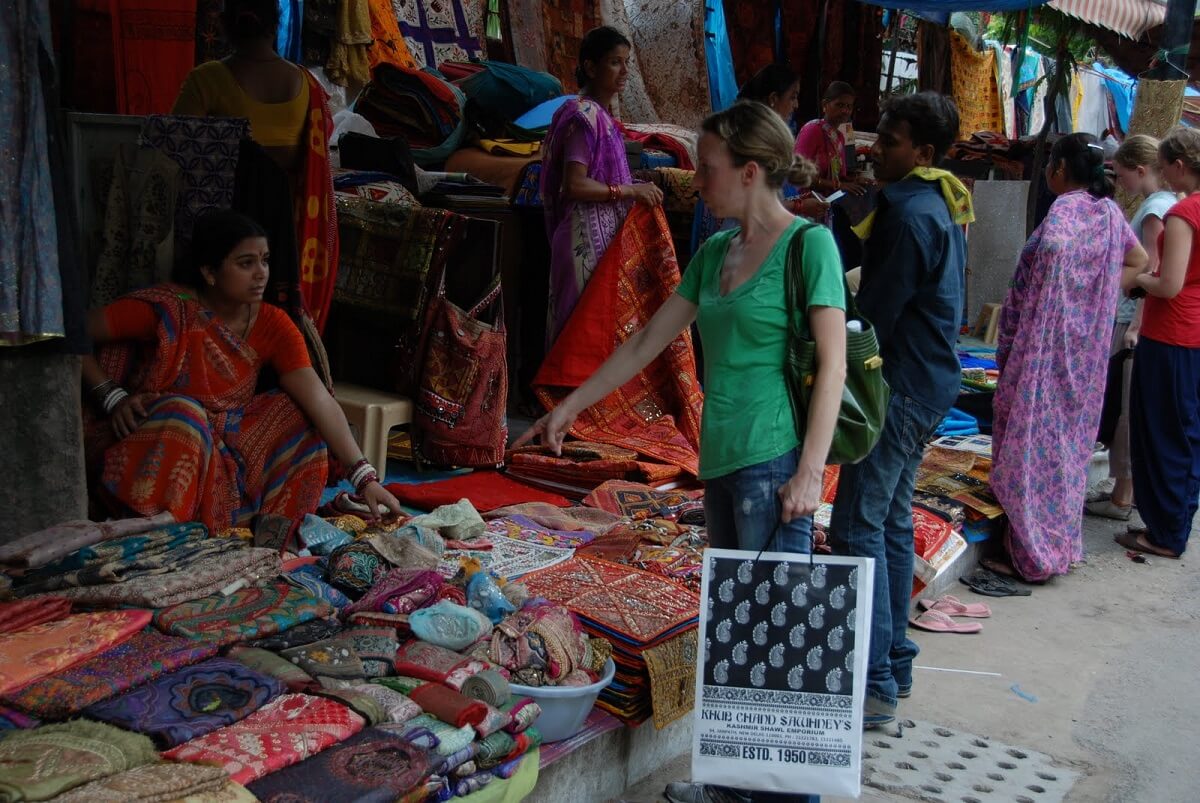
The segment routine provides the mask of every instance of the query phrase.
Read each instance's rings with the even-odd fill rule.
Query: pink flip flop
[[[981,632],[982,626],[979,622],[963,623],[957,623],[946,614],[935,610],[928,610],[917,617],[910,619],[910,624],[921,629],[933,632],[968,634]]]
[[[991,616],[991,611],[988,605],[981,603],[963,603],[956,597],[952,595],[943,595],[936,600],[924,599],[919,600],[919,607],[925,610],[937,611],[948,615],[972,618],[987,618]]]

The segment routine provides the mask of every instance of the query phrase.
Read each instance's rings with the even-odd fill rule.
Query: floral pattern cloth
[[[330,617],[335,611],[331,605],[285,583],[277,582],[269,585],[242,589],[230,595],[217,594],[159,610],[154,617],[156,627],[167,633],[224,645],[270,636],[311,620]]]
[[[279,697],[241,721],[190,741],[164,753],[164,759],[213,764],[224,767],[235,782],[246,784],[313,756],[363,730],[364,719],[341,704],[327,699],[301,694],[288,694]]]
[[[41,679],[4,698],[4,702],[45,720],[63,719],[76,714],[91,704],[107,699],[166,673],[211,657],[218,650],[215,645],[201,644],[189,639],[162,635],[152,628],[147,628],[123,643],[111,648],[84,662]]]
[[[144,610],[122,610],[75,615],[0,637],[0,695],[8,695],[41,678],[69,668],[129,639],[149,623],[151,612]]]
[[[1096,439],[1112,325],[1124,254],[1138,242],[1115,203],[1078,190],[1060,196],[1024,247],[1001,315],[996,360],[1002,372],[994,399],[992,490],[1009,518],[1007,545],[1014,566],[1025,580],[1038,581],[1066,573],[1083,555],[1081,512],[1086,492],[1086,469]]]

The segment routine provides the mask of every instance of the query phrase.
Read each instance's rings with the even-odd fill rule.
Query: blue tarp
[[[712,108],[714,112],[723,111],[735,102],[738,91],[722,0],[707,0],[705,7],[705,47]]]
[[[1092,68],[1105,77],[1105,83],[1113,98],[1117,113],[1119,124],[1123,132],[1128,132],[1134,105],[1134,97],[1136,85],[1136,80],[1118,68],[1114,67],[1106,67],[1099,63],[1095,63]]]

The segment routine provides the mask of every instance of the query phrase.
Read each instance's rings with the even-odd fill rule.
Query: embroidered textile
[[[224,767],[234,781],[245,784],[304,760],[352,736],[363,728],[363,718],[342,704],[323,698],[300,694],[287,694],[277,698],[241,721],[190,741],[162,754],[170,760],[209,763]]]
[[[13,346],[64,336],[64,298],[51,153],[60,150],[52,140],[49,122],[58,110],[47,107],[47,93],[58,94],[52,84],[55,80],[50,12],[46,5],[7,6],[0,23],[0,70],[5,76],[6,90],[0,104],[6,165],[0,176],[0,345]],[[43,69],[42,58],[51,66]]]
[[[511,0],[508,4],[510,29],[515,64],[540,72],[547,72],[546,42],[543,27],[543,3],[538,0]]]
[[[334,613],[332,606],[282,582],[242,589],[228,596],[218,594],[159,610],[155,615],[155,625],[165,632],[224,645],[273,635],[313,619],[326,618]]]
[[[489,649],[490,660],[511,673],[513,681],[525,685],[537,686],[561,684],[579,668],[587,664],[589,645],[579,623],[571,612],[562,606],[553,604],[531,604],[505,618],[494,630]]]
[[[522,580],[533,596],[541,596],[565,606],[603,635],[612,636],[627,643],[650,646],[660,643],[674,633],[694,624],[698,618],[699,602],[698,595],[669,580],[645,571],[600,560],[577,556],[570,561],[526,577]]]
[[[293,662],[307,673],[315,677],[325,677],[343,679],[364,679],[366,674],[361,661],[353,649],[353,643],[349,638],[339,637],[283,651],[282,656]]]
[[[329,561],[328,578],[330,583],[347,594],[351,598],[356,600],[376,585],[388,571],[389,564],[375,549],[365,542],[356,542],[336,548],[330,556]],[[353,605],[346,609],[349,613],[362,608]]]
[[[506,455],[510,473],[527,481],[559,488],[577,498],[581,498],[602,483],[611,479],[625,479],[659,482],[676,479],[683,474],[683,469],[677,466],[639,460],[637,452],[631,449],[592,441],[567,441],[562,447],[562,456],[556,455],[546,445],[529,445],[512,450]]]
[[[642,654],[649,674],[654,724],[656,728],[661,729],[692,711],[694,706],[698,639],[698,630],[692,629],[664,642],[657,646],[645,649]]]
[[[443,581],[441,577],[435,572],[402,568],[389,571],[375,580],[366,594],[354,604],[344,610],[348,615],[360,611],[377,611],[396,614],[408,614],[432,601]]]
[[[1094,198],[1083,190],[1060,195],[1023,250],[1001,315],[996,360],[1002,372],[994,400],[992,490],[1009,519],[1007,543],[1014,567],[1025,580],[1038,581],[1062,574],[1083,557],[1081,510],[1086,490],[1086,468],[1094,446],[1102,402],[1105,372],[1124,254],[1138,242],[1119,208],[1110,200]]]
[[[520,698],[513,696],[498,709],[510,717],[510,722],[504,729],[511,733],[518,733],[524,731],[535,722],[542,712],[540,705],[531,698]]]
[[[357,801],[361,803],[390,803],[420,784],[430,773],[429,761],[425,753],[400,737],[371,727],[303,763],[273,774],[250,785],[249,790],[265,803],[327,803],[334,800]]]
[[[448,599],[443,599],[430,606],[413,612],[410,618],[410,626],[414,636],[423,641],[453,650],[466,650],[492,631],[492,621],[479,610]]]
[[[0,634],[14,633],[31,627],[65,618],[71,612],[71,601],[61,596],[41,596],[34,599],[0,603]]]
[[[474,727],[482,723],[487,717],[488,710],[486,704],[468,697],[439,683],[430,683],[416,688],[408,696],[420,706],[423,711],[436,717],[440,720],[457,728],[466,725]]]
[[[601,260],[569,322],[542,365],[534,381],[536,395],[549,410],[554,408],[647,320],[674,291],[681,278],[663,212],[635,206]],[[696,365],[689,332],[680,335],[633,380],[579,416],[570,432],[577,437],[621,446],[694,474],[698,473],[700,417],[703,397],[696,374]]]
[[[253,583],[264,577],[272,577],[278,573],[280,565],[278,551],[258,548],[240,548],[229,550],[214,550],[194,561],[184,560],[172,563],[170,570],[162,574],[148,574],[117,583],[60,589],[57,593],[71,599],[77,604],[109,607],[130,605],[157,608],[183,603],[215,593],[237,579]]]
[[[614,480],[603,484],[583,499],[583,504],[602,509],[619,516],[635,519],[654,519],[683,520],[685,524],[699,512],[700,523],[703,524],[703,491],[660,491],[641,484]]]
[[[26,535],[0,546],[0,563],[26,569],[36,569],[65,557],[74,552],[101,542],[143,533],[173,524],[174,520],[166,513],[148,518],[132,518],[98,523],[87,520],[69,521]]]
[[[371,684],[377,684],[406,696],[414,690],[429,681],[423,679],[399,675],[395,676],[375,679],[371,680]]]
[[[12,733],[0,741],[0,798],[11,801],[45,800],[91,781],[111,776],[158,760],[157,753],[149,739],[141,735],[126,732],[105,724],[79,720],[64,723],[42,726],[33,730]]]
[[[330,166],[329,145],[334,129],[326,92],[316,77],[306,70],[305,75],[309,90],[309,104],[305,139],[303,184],[296,196],[295,215],[300,251],[300,290],[307,310],[319,334],[323,331],[336,287],[340,252],[338,219]]]
[[[588,0],[545,0],[541,3],[544,41],[546,52],[546,71],[558,78],[566,88],[576,86],[575,73],[583,37],[590,30],[601,24],[597,4]]]
[[[509,478],[500,472],[476,470],[470,473],[425,483],[395,483],[387,486],[402,504],[422,510],[432,510],[440,506],[454,504],[465,497],[477,511],[487,511],[507,505],[536,501],[562,507],[570,506],[570,501],[559,495],[544,492],[525,484]]]
[[[614,239],[631,206],[628,201],[575,201],[562,190],[567,163],[575,162],[587,165],[587,178],[606,184],[628,184],[632,181],[621,133],[610,113],[593,100],[582,97],[566,101],[555,113],[544,141],[540,191],[544,205],[546,230],[551,250],[550,287],[546,344],[554,344],[571,316],[600,261]],[[604,329],[592,331],[592,339]]]
[[[229,783],[228,775],[220,768],[192,764],[164,763],[147,764],[85,784],[54,798],[55,803],[128,803],[134,801],[149,803],[182,800],[194,803],[197,796],[218,792]]]
[[[404,39],[413,44],[412,56],[420,66],[435,68],[446,61],[469,61],[473,58],[486,56],[481,43],[483,3],[464,0],[393,0],[393,5]]]
[[[293,663],[268,650],[240,645],[236,645],[227,652],[229,657],[257,672],[279,681],[291,692],[300,692],[310,687],[314,682],[313,678]]]
[[[460,568],[460,559],[467,558],[477,560],[484,570],[506,580],[513,580],[534,571],[558,564],[571,558],[574,554],[574,549],[549,546],[497,535],[492,540],[492,548],[487,550],[447,550],[438,570],[447,578],[455,576]]]
[[[341,624],[336,618],[319,618],[291,627],[284,631],[268,637],[248,642],[247,646],[259,648],[277,652],[306,645],[336,636],[343,631]]]
[[[367,683],[353,687],[357,691],[371,697],[376,701],[384,713],[386,722],[399,724],[409,721],[422,713],[420,706],[406,695],[387,687],[374,683]]]
[[[326,480],[328,462],[325,444],[309,421],[287,394],[277,390],[254,395],[262,358],[183,288],[163,285],[129,295],[152,305],[159,322],[154,346],[115,342],[101,349],[99,359],[107,374],[129,389],[163,394],[149,405],[149,415],[131,436],[116,441],[108,420],[89,414],[84,439],[89,465],[106,492],[130,508],[143,513],[170,512],[177,521],[201,521],[212,533],[247,523],[257,513],[275,513],[296,521],[316,507]]]
[[[396,673],[401,676],[413,677],[429,682],[444,683],[455,668],[469,660],[466,656],[439,646],[419,641],[412,641],[400,647],[396,659]]]
[[[557,530],[542,526],[528,516],[513,515],[494,519],[487,524],[487,532],[492,535],[539,545],[564,549],[576,549],[589,543],[596,537],[594,532],[586,530]]]
[[[954,100],[960,111],[959,139],[965,140],[978,131],[1005,133],[1005,118],[998,87],[995,50],[989,49],[979,53],[968,40],[955,30],[950,33],[951,67]]]
[[[423,729],[431,732],[435,738],[435,748],[438,755],[445,757],[453,755],[468,747],[475,739],[476,734],[472,726],[467,725],[457,728],[442,721],[427,713],[421,715],[398,727],[404,729],[408,732],[418,731]]]
[[[215,654],[216,646],[198,644],[192,640],[162,635],[150,627],[134,635],[128,640],[72,667],[57,672],[4,697],[4,702],[45,720],[66,719],[92,704],[154,679],[160,675],[203,660]]]
[[[138,144],[158,150],[176,163],[180,170],[179,198],[174,225],[176,241],[175,251],[178,256],[188,252],[194,221],[204,212],[214,209],[226,209],[231,206],[235,185],[235,174],[239,153],[239,142],[250,135],[248,120],[242,119],[155,115],[145,118]],[[174,92],[182,81],[176,81]]]
[[[369,0],[370,23],[373,42],[368,51],[370,70],[381,63],[387,63],[402,67],[415,68],[419,66],[410,51],[400,30],[397,15],[390,0]]]
[[[149,736],[161,749],[168,749],[241,720],[286,691],[280,680],[252,669],[239,661],[222,658],[212,659],[169,673],[120,695],[89,707],[85,713],[89,717]]]
[[[341,86],[362,85],[370,81],[369,59],[368,52],[373,42],[371,13],[367,0],[341,0],[337,6],[337,23],[334,37],[331,43],[330,55],[326,65],[326,74],[330,81]]]
[[[0,695],[9,695],[43,677],[65,670],[129,639],[149,623],[151,612],[144,610],[124,610],[72,615],[0,637]]]
[[[386,714],[374,697],[359,691],[354,686],[344,685],[353,681],[325,678],[321,679],[321,685],[312,689],[308,693],[317,696],[326,698],[342,704],[361,717],[367,726],[371,727],[386,722]]]
[[[525,516],[539,525],[552,530],[598,534],[602,533],[620,520],[618,516],[596,509],[581,507],[559,508],[541,503],[528,503],[500,508],[485,514],[485,518],[494,519],[517,516]]]
[[[325,581],[325,570],[319,566],[310,564],[286,573],[283,577],[286,581],[305,591],[312,596],[323,600],[338,609],[348,606],[351,602],[349,598],[339,590]]]
[[[365,677],[380,677],[392,674],[394,670],[396,653],[399,647],[395,627],[356,626],[346,633],[362,663]]]

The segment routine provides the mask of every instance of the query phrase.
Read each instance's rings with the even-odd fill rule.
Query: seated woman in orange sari
[[[284,311],[262,301],[269,273],[268,243],[262,229],[248,218],[231,211],[213,211],[197,220],[193,240],[191,286],[161,285],[137,291],[89,315],[89,331],[101,352],[84,360],[83,378],[101,415],[88,429],[87,455],[98,495],[119,512],[151,515],[169,511],[177,521],[200,521],[214,532],[247,524],[258,513],[276,514],[296,520],[317,509],[328,473],[327,449],[351,469],[348,477],[372,510],[400,514],[399,502],[379,484],[377,473],[362,456],[342,412],[312,368],[302,334]],[[259,374],[265,368],[274,369],[279,389],[258,393]]]

